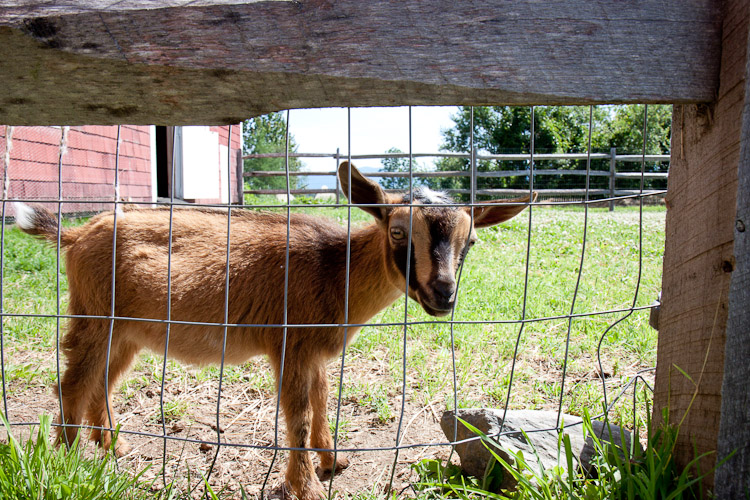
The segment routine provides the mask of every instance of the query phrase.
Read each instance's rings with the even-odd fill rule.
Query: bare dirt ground
[[[140,471],[150,466],[143,476],[143,480],[153,480],[151,488],[155,490],[164,488],[164,480],[178,482],[183,490],[195,487],[191,497],[198,498],[203,494],[202,480],[216,459],[209,481],[214,491],[224,490],[229,498],[241,498],[240,486],[252,497],[259,497],[264,481],[266,496],[281,498],[286,452],[273,453],[274,443],[285,446],[285,427],[280,414],[278,436],[275,432],[276,396],[273,390],[260,390],[241,380],[223,382],[219,424],[221,446],[217,446],[216,417],[218,378],[202,381],[188,372],[167,381],[164,388],[165,424],[161,423],[160,401],[161,383],[152,366],[140,362],[126,378],[135,388],[113,396],[114,413],[133,449],[131,453],[119,461],[123,470]],[[369,495],[385,492],[391,483],[394,492],[412,493],[409,482],[417,479],[411,465],[426,457],[448,458],[450,446],[423,446],[447,441],[438,424],[444,407],[431,402],[417,405],[410,396],[407,386],[407,402],[401,418],[401,388],[394,386],[388,393],[392,417],[384,423],[373,410],[354,398],[342,398],[340,421],[339,447],[345,449],[351,465],[333,478],[332,490],[338,497],[358,494]],[[51,387],[33,380],[10,379],[7,388],[8,414],[12,423],[37,422],[40,413],[56,415],[60,409]],[[347,366],[345,372],[346,382],[361,382],[378,378],[383,367],[376,362],[359,360],[356,366]],[[39,351],[15,352],[13,357],[17,362],[26,358],[38,364]],[[333,382],[329,404],[329,419],[334,421],[336,413],[336,396]],[[245,366],[247,371],[268,370],[266,363],[259,359]],[[340,363],[333,361],[329,367],[329,378],[332,382],[339,377]],[[401,449],[396,460],[395,444],[399,423],[401,423]],[[16,426],[16,437],[28,435],[28,426]],[[40,362],[54,365],[54,353]]]

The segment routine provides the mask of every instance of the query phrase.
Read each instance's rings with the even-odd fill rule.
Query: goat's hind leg
[[[103,372],[100,380],[95,381],[93,394],[89,401],[87,413],[87,419],[94,428],[91,433],[91,438],[99,443],[102,448],[106,450],[111,448],[115,433],[109,430],[115,427],[115,416],[111,398],[117,382],[121,375],[128,369],[139,349],[136,344],[119,340],[114,335],[110,348],[109,370],[107,376]],[[131,448],[127,441],[122,435],[118,435],[115,444],[115,452],[118,457],[126,455]],[[105,387],[105,379],[109,384]]]
[[[61,411],[57,421],[59,425],[56,430],[56,443],[61,444],[72,445],[83,422],[86,410],[90,403],[96,382],[103,372],[103,368],[106,361],[106,352],[96,348],[95,341],[101,335],[102,321],[86,318],[71,318],[67,332],[61,343],[61,347],[67,360],[67,366],[60,381],[59,392],[60,407]]]

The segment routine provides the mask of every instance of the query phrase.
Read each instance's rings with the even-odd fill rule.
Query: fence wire
[[[404,205],[410,210],[403,309],[400,321],[350,322],[349,310],[353,228],[352,210],[362,207],[351,203],[321,203],[315,206],[345,208],[347,213],[345,224],[347,237],[345,252],[344,323],[289,323],[291,223],[293,210],[302,206],[293,202],[290,178],[290,112],[286,111],[285,168],[287,202],[281,206],[272,203],[252,207],[284,210],[286,217],[286,244],[284,269],[283,318],[281,324],[230,322],[231,243],[233,218],[240,209],[221,203],[199,203],[194,205],[208,209],[224,209],[226,213],[226,254],[223,296],[223,321],[187,321],[173,318],[173,255],[175,211],[180,202],[171,190],[170,199],[157,202],[126,200],[131,204],[145,206],[160,205],[169,211],[166,298],[166,319],[123,316],[119,312],[116,291],[118,224],[122,201],[121,177],[124,173],[121,163],[122,127],[117,127],[114,143],[114,169],[110,196],[96,196],[81,200],[64,194],[66,161],[69,151],[70,127],[60,127],[57,154],[57,198],[12,189],[14,172],[14,140],[19,128],[4,127],[2,218],[0,232],[0,356],[4,413],[12,425],[21,427],[39,424],[30,417],[16,418],[8,404],[18,398],[9,384],[8,342],[19,343],[8,332],[8,322],[37,319],[55,321],[54,382],[56,394],[62,393],[61,374],[65,362],[60,356],[63,322],[78,318],[108,320],[107,365],[104,380],[108,426],[82,426],[103,433],[116,431],[114,409],[110,407],[110,351],[117,322],[126,321],[162,325],[166,331],[160,370],[152,374],[160,379],[158,403],[161,432],[152,432],[123,425],[119,434],[161,441],[162,486],[167,489],[174,476],[169,472],[181,465],[169,465],[170,460],[179,460],[170,450],[170,445],[196,445],[213,451],[211,458],[204,461],[201,472],[209,483],[222,462],[219,456],[224,449],[252,452],[270,452],[272,457],[266,461],[257,495],[267,497],[276,477],[279,452],[304,450],[333,452],[333,471],[343,451],[366,457],[368,453],[393,452],[393,458],[381,488],[384,492],[394,490],[403,449],[452,449],[451,445],[463,442],[458,440],[458,423],[454,418],[453,437],[441,440],[405,442],[409,386],[410,330],[429,324],[438,329],[448,323],[450,351],[451,395],[446,409],[457,410],[462,407],[457,362],[456,329],[476,325],[488,327],[507,325],[517,328],[502,410],[501,435],[517,376],[517,360],[526,328],[533,323],[563,321],[567,322],[558,399],[556,406],[559,426],[562,420],[573,322],[604,316],[623,314],[600,334],[596,354],[604,412],[598,416],[605,418],[619,400],[631,392],[635,427],[639,383],[652,392],[648,378],[651,368],[640,369],[610,398],[602,344],[613,329],[635,313],[650,310],[652,305],[638,305],[643,265],[643,207],[645,197],[663,193],[645,192],[648,107],[645,107],[639,191],[621,198],[632,198],[639,203],[637,276],[631,306],[577,312],[577,304],[587,251],[590,206],[595,200],[591,199],[591,163],[592,107],[590,111],[583,201],[577,202],[531,202],[527,209],[523,285],[519,318],[457,319],[455,305],[447,321],[426,320],[411,317],[409,288],[414,212],[422,206],[411,198]],[[340,328],[345,342],[336,370],[335,413],[333,420],[333,448],[324,450],[283,444],[280,440],[282,396],[287,350],[287,337],[290,329],[319,328]],[[397,328],[400,332],[400,403],[392,444],[355,446],[342,446],[341,440],[347,369],[357,370],[347,359],[348,338],[352,328]],[[237,442],[222,437],[222,402],[225,379],[227,341],[230,330],[241,328],[280,328],[282,345],[276,388],[272,438],[265,443]],[[177,436],[167,425],[167,385],[172,376],[168,358],[173,327],[186,325],[222,328],[221,354],[216,383],[215,427],[213,437]],[[7,221],[12,219],[9,209],[11,201],[37,202],[41,200],[55,204],[58,226],[55,253],[55,313],[9,310],[6,298],[7,287],[5,270],[11,264],[7,244]],[[64,298],[61,245],[64,214],[98,208],[107,203],[113,213],[110,311],[108,315],[82,315],[63,312]],[[575,284],[567,314],[534,316],[529,310],[532,245],[543,245],[533,240],[533,225],[540,207],[546,205],[570,205],[574,203],[583,206],[583,229]],[[472,112],[470,169],[471,183],[468,201],[442,204],[447,207],[469,207],[473,226],[477,199],[478,159],[474,145]],[[533,195],[536,163],[534,107],[531,112],[527,194]],[[416,177],[412,147],[412,111],[409,107],[408,186],[414,186]],[[227,190],[232,193],[231,127],[228,135]],[[347,160],[352,163],[352,118],[348,110]],[[332,474],[327,489],[329,498],[336,496],[337,475]],[[465,259],[462,259],[457,274],[457,297],[461,292]],[[202,478],[189,485],[197,494],[203,492]],[[58,413],[65,415],[62,398],[58,398]],[[177,168],[173,166],[171,172],[173,187]],[[48,404],[42,411],[54,411]],[[352,192],[344,194],[350,201]],[[67,426],[63,420],[55,425]]]

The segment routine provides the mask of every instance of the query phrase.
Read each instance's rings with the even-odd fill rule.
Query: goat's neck
[[[405,292],[395,286],[389,279],[384,255],[387,245],[383,232],[375,223],[352,233],[351,242],[351,251],[349,309],[348,323],[364,323],[368,321],[375,315],[391,304]]]

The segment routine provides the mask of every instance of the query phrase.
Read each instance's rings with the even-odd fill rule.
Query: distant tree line
[[[473,108],[473,145],[480,154],[528,154],[531,148],[532,108],[517,106],[486,106]],[[533,145],[535,153],[585,153],[589,146],[589,106],[539,106],[534,108],[534,130]],[[644,105],[594,106],[591,121],[591,152],[607,152],[616,147],[619,154],[640,154],[644,147],[643,131]],[[245,154],[256,153],[283,152],[287,146],[285,118],[281,112],[246,120],[244,128]],[[649,105],[645,148],[646,154],[668,154],[670,149],[671,105]],[[471,153],[472,107],[462,106],[452,118],[454,124],[442,132],[440,151]],[[579,176],[537,175],[534,180],[536,188],[584,188],[584,178]],[[412,185],[426,185],[435,189],[470,189],[470,177],[444,177],[420,178],[412,178]],[[529,179],[524,176],[484,178],[477,179],[477,188],[528,188]],[[513,161],[479,160],[477,166],[480,172],[528,169],[528,159]],[[585,170],[586,160],[551,160],[535,159],[535,168],[547,170]],[[284,171],[284,158],[245,159],[245,171],[271,170]],[[283,177],[247,178],[246,185],[251,189],[285,189],[287,180]],[[470,171],[470,158],[439,158],[434,165],[437,171]],[[389,157],[380,161],[384,172],[409,172],[409,159]],[[409,178],[385,177],[380,182],[386,189],[408,189]],[[591,177],[590,188],[595,189],[608,187],[608,177]],[[668,166],[664,163],[651,162],[646,165],[648,172],[664,172]],[[640,171],[639,163],[618,163],[618,171]],[[640,181],[619,179],[617,188],[637,188]],[[609,170],[609,161],[598,160],[591,163],[592,170]],[[666,180],[648,180],[647,188],[665,189]],[[299,171],[302,165],[298,158],[290,158],[289,171]],[[412,159],[412,172],[427,170],[425,165]],[[291,177],[290,188],[300,187],[300,177]],[[298,150],[294,138],[289,136],[289,152]],[[390,148],[388,153],[402,153],[397,148]]]
[[[531,146],[531,108],[514,106],[473,107],[473,144],[479,154],[529,154]],[[589,106],[540,106],[534,108],[534,154],[553,153],[585,153],[589,146]],[[644,105],[619,105],[615,106],[594,106],[591,118],[591,152],[609,153],[611,148],[617,148],[618,154],[641,154],[644,146],[643,135]],[[648,154],[668,154],[670,150],[671,105],[649,105],[645,149]],[[472,108],[467,106],[460,108],[452,118],[454,125],[443,132],[441,151],[470,153],[472,144]],[[535,188],[581,188],[585,186],[585,178],[580,176],[536,175]],[[478,178],[477,189],[500,188],[529,188],[528,176]],[[477,167],[479,172],[525,170],[529,167],[527,159],[514,161],[478,160]],[[545,160],[535,159],[535,168],[547,170],[586,170],[586,160]],[[423,180],[426,185],[439,189],[470,189],[470,177],[437,177]],[[450,157],[436,160],[437,171],[469,171],[471,159]],[[608,177],[592,177],[589,184],[592,189],[608,187]],[[640,171],[640,163],[619,163],[618,171]],[[619,179],[617,188],[637,188],[640,181]],[[664,172],[668,166],[662,163],[648,163],[648,172]],[[591,168],[595,170],[609,170],[609,161],[592,161]],[[648,180],[648,187],[656,189],[666,188],[666,180]],[[398,169],[408,170],[408,162],[402,162]]]

